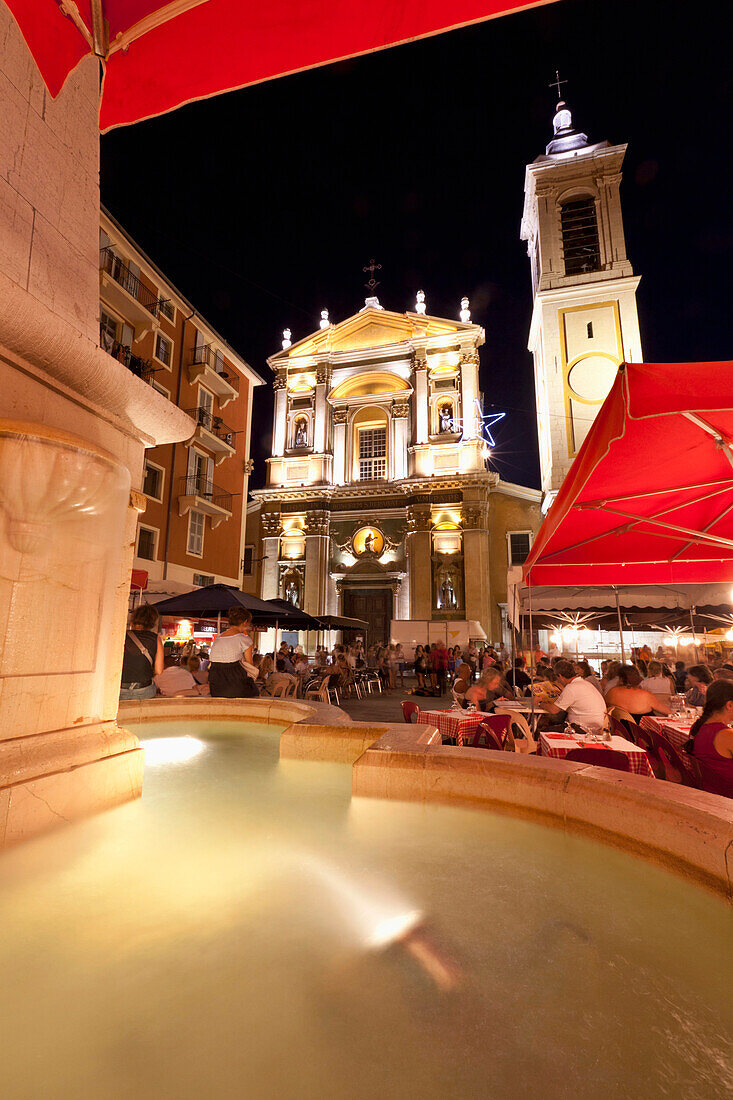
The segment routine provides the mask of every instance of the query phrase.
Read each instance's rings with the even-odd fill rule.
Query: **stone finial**
[[[286,350],[292,346],[292,341],[291,339],[292,333],[290,328],[286,328],[283,330],[282,349]]]
[[[319,326],[322,329],[326,329],[330,327],[329,312],[326,308],[321,311]]]
[[[469,307],[469,299],[464,296],[461,301],[460,319],[462,323],[469,323],[471,318],[471,313]]]
[[[415,312],[423,315],[426,313],[425,294],[423,290],[417,290]]]

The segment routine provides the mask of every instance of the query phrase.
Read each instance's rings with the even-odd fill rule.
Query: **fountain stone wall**
[[[98,63],[89,57],[76,69],[55,101],[49,96],[7,6],[0,4],[0,439],[0,847],[141,794],[142,756],[136,737],[116,724],[118,696],[137,517],[146,505],[141,487],[145,447],[186,440],[195,428],[187,416],[99,348],[99,206]]]

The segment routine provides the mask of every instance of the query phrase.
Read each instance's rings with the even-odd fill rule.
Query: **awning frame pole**
[[[618,625],[619,629],[621,654],[622,664],[626,664],[623,630],[619,596],[618,592],[618,588],[614,586],[614,591],[616,604]]]
[[[695,660],[698,664],[700,659],[694,620],[694,612],[695,608],[691,605],[690,610],[690,620],[692,632],[693,645],[695,650]]]
[[[528,590],[529,632],[530,668],[530,678],[531,682],[530,686],[531,698],[530,707],[531,729],[535,729],[534,719],[535,709],[534,688],[533,688],[535,672],[534,656],[533,633],[533,614],[531,584],[531,570],[527,577],[528,585]]]

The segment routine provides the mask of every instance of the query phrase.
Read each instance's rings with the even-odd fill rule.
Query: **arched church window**
[[[575,275],[599,270],[601,266],[596,206],[595,199],[591,196],[584,196],[570,199],[561,204],[561,224],[565,271],[565,275]]]
[[[308,423],[306,417],[300,417],[295,421],[294,434],[294,445],[297,447],[304,447],[308,446]]]

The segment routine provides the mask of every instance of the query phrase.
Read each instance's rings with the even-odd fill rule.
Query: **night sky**
[[[471,299],[472,319],[487,329],[480,374],[487,410],[506,410],[508,416],[495,430],[495,465],[506,480],[538,486],[532,358],[525,349],[532,302],[528,258],[519,236],[525,164],[542,152],[550,137],[555,95],[547,86],[557,67],[570,82],[563,88],[577,125],[594,141],[629,142],[621,191],[629,258],[642,280],[638,296],[644,357],[649,361],[716,360],[733,356],[729,299],[733,236],[729,189],[731,88],[730,46],[717,3],[649,0],[564,0],[553,4],[401,47],[220,96],[102,138],[102,201],[193,304],[269,383],[267,356],[280,349],[281,329],[291,327],[294,342],[316,329],[322,307],[338,322],[361,308],[366,292],[362,267],[374,256],[382,265],[377,293],[385,309],[413,310],[416,289],[426,290],[428,313],[457,319],[461,295]],[[251,487],[264,484],[264,458],[269,454],[272,401],[269,385],[256,392],[252,447],[256,464]]]

